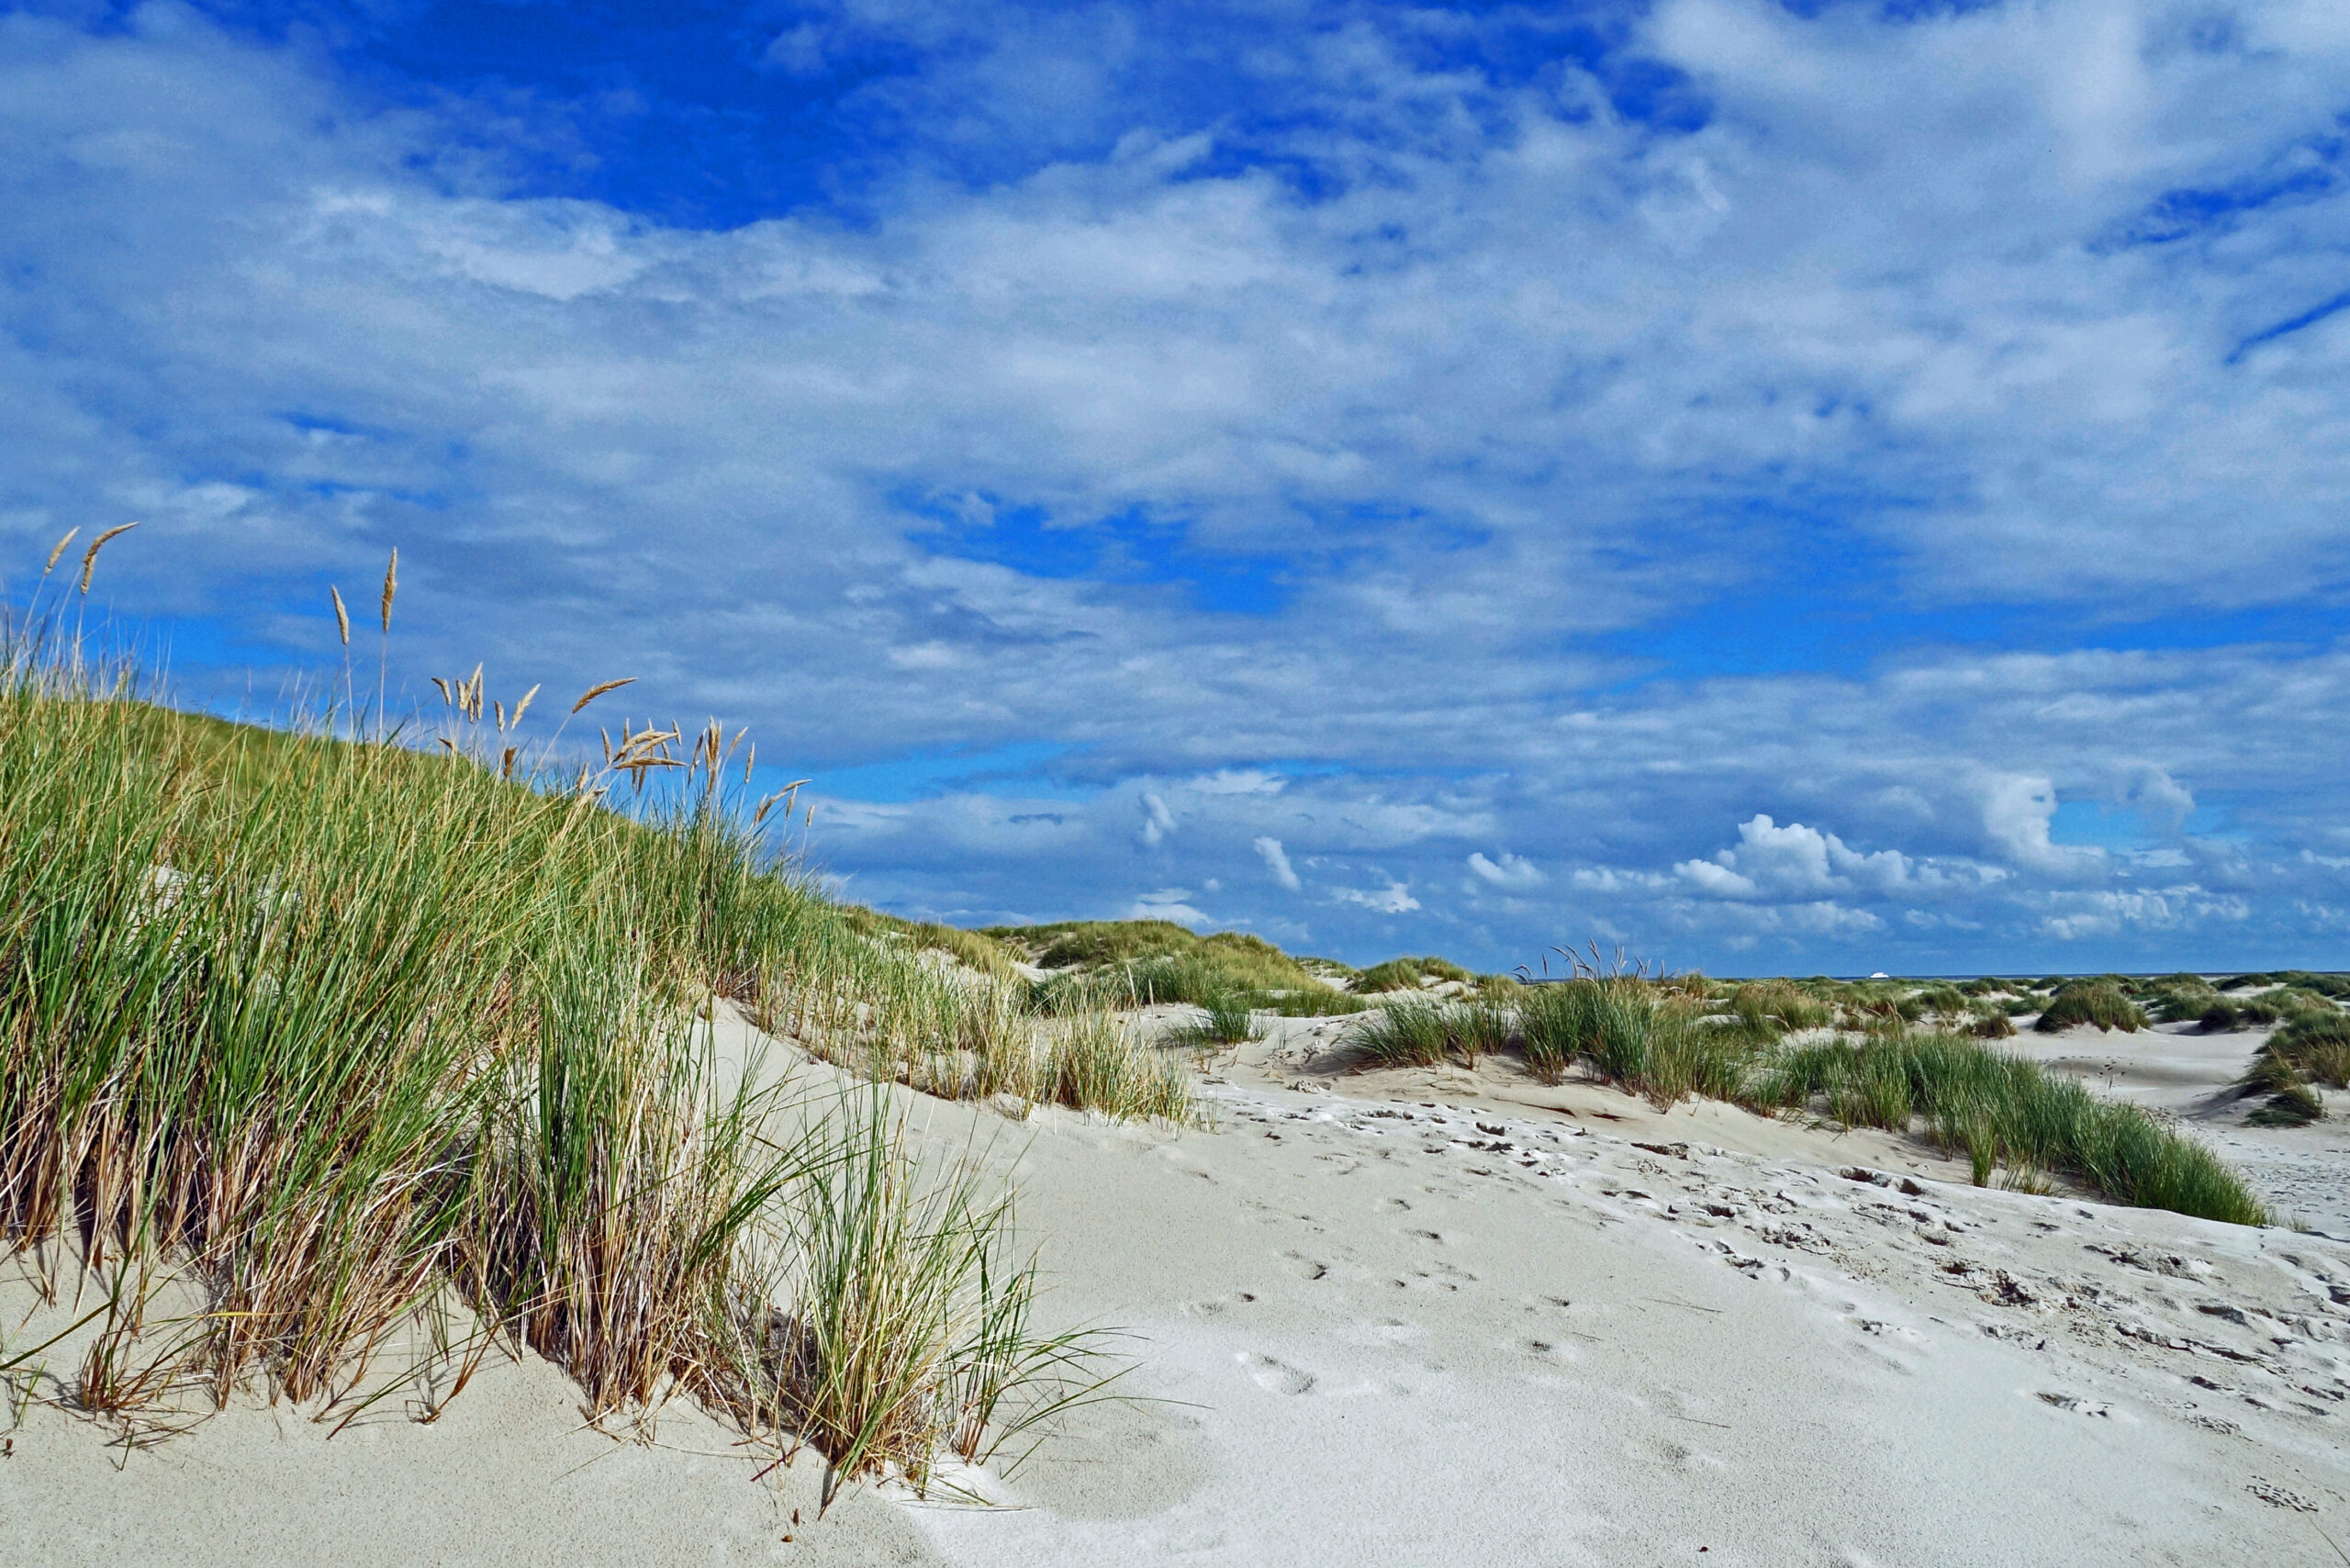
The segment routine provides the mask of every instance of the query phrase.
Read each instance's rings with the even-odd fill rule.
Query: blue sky
[[[19,596],[62,529],[142,519],[104,564],[105,608],[167,641],[187,700],[265,707],[289,677],[332,662],[326,586],[366,596],[393,544],[404,562],[395,682],[487,665],[494,693],[633,675],[636,711],[751,724],[778,776],[816,776],[815,858],[856,899],[962,924],[1158,913],[1360,960],[1429,950],[1498,968],[1589,938],[1720,972],[2342,965],[2350,919],[2350,11],[2333,0],[1504,5],[377,4],[36,5],[0,11],[0,516]]]

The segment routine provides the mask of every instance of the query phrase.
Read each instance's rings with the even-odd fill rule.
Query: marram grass
[[[1373,1012],[1348,1040],[1356,1068],[1434,1067],[1453,1059],[1472,1068],[1485,1055],[1500,1051],[1514,1034],[1508,1008],[1497,1002],[1452,1002],[1430,999],[1413,998],[1391,1002]]]
[[[567,1370],[594,1414],[645,1409],[683,1389],[779,1445],[811,1440],[846,1474],[891,1469],[922,1480],[945,1447],[976,1456],[1082,1374],[1082,1346],[1029,1334],[1033,1271],[1007,1255],[1007,1210],[963,1173],[917,1171],[889,1117],[870,1106],[810,1114],[788,1080],[724,1058],[704,1016],[720,996],[828,1055],[934,1091],[1014,1095],[1182,1120],[1187,1081],[1099,1016],[1039,1019],[1014,986],[870,937],[770,855],[718,781],[733,755],[713,729],[658,807],[627,814],[606,795],[677,742],[630,731],[609,769],[559,790],[511,782],[521,700],[487,734],[478,675],[448,689],[457,727],[442,754],[331,739],[331,720],[289,734],[177,715],[65,655],[19,649],[0,677],[0,1238],[54,1293],[85,1271],[112,1282],[106,1333],[57,1396],[124,1417],[199,1384],[215,1403],[251,1384],[331,1416],[425,1371],[374,1364],[453,1305],[481,1320],[470,1342],[527,1345]],[[194,1286],[201,1312],[142,1339],[139,1306],[166,1276]]]
[[[2067,1174],[2116,1202],[2241,1224],[2267,1223],[2266,1206],[2224,1162],[2191,1137],[2140,1108],[2100,1099],[2075,1080],[1955,1033],[1910,1031],[1894,996],[1871,997],[1859,1016],[1872,1026],[1859,1037],[1786,1042],[1744,1020],[1706,1016],[1685,992],[1631,975],[1595,976],[1528,989],[1517,1009],[1528,1068],[1555,1081],[1573,1063],[1665,1106],[1691,1095],[1731,1101],[1759,1111],[1823,1114],[1844,1125],[1923,1131],[1948,1150],[1966,1150],[1980,1182],[2003,1165],[2028,1183],[2043,1171]]]

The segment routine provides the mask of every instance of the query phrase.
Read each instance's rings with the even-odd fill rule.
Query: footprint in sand
[[[1238,1359],[1248,1370],[1252,1380],[1267,1391],[1288,1395],[1302,1395],[1311,1391],[1316,1381],[1312,1375],[1274,1359],[1253,1353],[1243,1353]]]
[[[2110,1416],[2110,1406],[2067,1394],[2042,1392],[2035,1395],[2039,1400],[2058,1409],[2087,1417],[2107,1417]]]

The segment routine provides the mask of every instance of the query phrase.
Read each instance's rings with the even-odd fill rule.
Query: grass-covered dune
[[[1069,922],[1037,925],[989,927],[974,934],[1052,973],[1041,985],[1044,996],[1194,1004],[1216,1011],[1262,1011],[1292,1015],[1349,1014],[1396,993],[1410,996],[1448,980],[1480,991],[1509,990],[1517,983],[1504,975],[1479,975],[1439,958],[1398,958],[1361,970],[1330,958],[1291,955],[1259,936],[1230,930],[1203,935],[1170,921],[1151,920]]]
[[[1267,1010],[1298,1016],[1359,1012],[1363,1002],[1329,983],[1334,972],[1352,973],[1325,960],[1294,958],[1263,938],[1234,931],[1203,935],[1165,920],[1075,922],[989,928],[978,933],[1048,973],[1035,988],[1038,1005],[1049,1011],[1166,1002],[1195,1004],[1228,1014]]]
[[[603,765],[558,780],[516,767],[521,707],[483,702],[480,677],[444,685],[442,747],[352,739],[349,709],[289,733],[176,713],[62,649],[17,650],[0,679],[0,1244],[55,1299],[101,1298],[101,1333],[75,1367],[49,1367],[44,1345],[0,1347],[11,1388],[123,1420],[252,1387],[330,1412],[356,1409],[442,1357],[467,1365],[496,1342],[530,1347],[569,1371],[595,1413],[643,1408],[681,1390],[772,1443],[813,1442],[845,1475],[890,1466],[921,1479],[946,1447],[977,1454],[1068,1363],[1069,1346],[1027,1335],[1033,1269],[1007,1253],[1008,1210],[962,1173],[914,1169],[878,1092],[799,1104],[789,1079],[722,1056],[709,1017],[717,999],[870,1081],[1187,1120],[1188,1078],[1101,1011],[1039,1013],[1024,980],[941,960],[921,930],[829,902],[768,847],[722,732],[624,728]]]
[[[2285,1023],[2246,1077],[2244,1092],[2271,1096],[2255,1119],[2287,1125],[2323,1114],[2311,1081],[2342,1082],[2350,978],[2291,971],[2216,980],[2195,975],[1837,980],[1828,977],[1727,980],[1613,972],[1562,950],[1578,978],[1541,984],[1476,973],[1439,958],[1400,958],[1360,970],[1324,958],[1294,958],[1259,938],[1231,932],[1203,936],[1163,920],[992,928],[979,935],[1054,972],[1037,988],[1041,1006],[1188,1002],[1208,1011],[1176,1039],[1200,1045],[1243,1040],[1258,1031],[1251,1012],[1371,1011],[1349,1040],[1363,1066],[1431,1066],[1516,1050],[1537,1076],[1555,1080],[1575,1065],[1664,1103],[1695,1093],[1767,1112],[1825,1115],[1846,1125],[1925,1130],[1947,1149],[1965,1152],[1980,1182],[2004,1167],[2008,1181],[2028,1186],[2061,1172],[2121,1201],[2255,1224],[2266,1211],[2237,1177],[2190,1137],[2141,1111],[2103,1102],[2066,1077],[1986,1046],[2014,1036],[2019,1014],[2044,1034],[2082,1026],[2131,1032],[2192,1018],[2207,1028]]]
[[[1374,1011],[1352,1039],[1365,1063],[1429,1065],[1449,1059],[1470,1064],[1505,1047],[1524,1049],[1538,1074],[1555,1070],[1540,1029],[1521,1026],[1554,1004],[1562,983],[1476,972],[1439,957],[1400,957],[1360,969],[1329,958],[1292,956],[1255,935],[1228,931],[1205,935],[1161,919],[991,927],[976,933],[897,923],[897,938],[950,949],[974,967],[993,969],[1015,960],[1046,969],[1032,998],[1041,1011],[1191,1002],[1207,1013],[1169,1042],[1205,1046],[1244,1040],[1261,1031],[1252,1014],[1323,1014]],[[2277,1046],[2263,1048],[2242,1090],[2270,1096],[2254,1119],[2277,1126],[2308,1122],[2324,1114],[2313,1083],[2341,1081],[2329,1041],[2347,1026],[2350,977],[2295,969],[2215,979],[2195,974],[1837,980],[1825,976],[1718,980],[1694,973],[1648,980],[1560,949],[1580,980],[1635,979],[1707,1018],[1715,1047],[1819,1029],[1875,1038],[1912,1032],[1983,1043],[2014,1036],[2018,1016],[2044,1035],[2083,1026],[2132,1034],[2160,1023],[2195,1022],[2207,1030],[2282,1025]],[[1717,1066],[1707,1082],[1743,1081],[1742,1072]],[[1722,1097],[1753,1100],[1742,1087]]]
[[[1995,992],[1970,998],[1961,990],[1815,981],[1709,982],[1695,975],[1664,979],[1598,974],[1470,1002],[1400,1002],[1357,1032],[1354,1047],[1365,1066],[1432,1065],[1452,1058],[1472,1067],[1482,1057],[1514,1047],[1535,1076],[1556,1082],[1576,1068],[1667,1106],[1693,1095],[1733,1103],[1763,1114],[1823,1117],[1841,1125],[1920,1133],[1947,1151],[1966,1155],[1978,1185],[2003,1170],[2005,1183],[2037,1190],[2052,1173],[2076,1179],[2115,1201],[2236,1223],[2265,1224],[2270,1216],[2257,1196],[2203,1144],[2142,1109],[2100,1099],[2076,1081],[1984,1043],[1986,1022],[2013,1032]],[[2340,1068],[2314,1037],[2303,1054]]]

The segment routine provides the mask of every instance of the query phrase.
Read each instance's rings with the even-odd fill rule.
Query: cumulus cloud
[[[1480,850],[1467,857],[1467,865],[1479,879],[1496,887],[1516,890],[1525,890],[1542,886],[1548,879],[1545,874],[1530,861],[1505,851],[1500,854],[1497,860],[1487,857]]]
[[[1940,883],[1940,873],[1930,870],[1920,879],[1908,857],[1891,848],[1864,854],[1848,847],[1838,836],[1794,822],[1780,827],[1770,815],[1759,813],[1740,825],[1740,845],[1717,852],[1710,860],[1690,860],[1675,865],[1675,874],[1702,890],[1721,897],[1751,898],[1761,896],[1786,898],[1855,888],[1887,895],[1928,881]]]
[[[1751,898],[1760,890],[1753,879],[1736,871],[1734,868],[1712,861],[1692,860],[1680,863],[1674,868],[1676,874],[1704,892],[1724,898]]]
[[[1422,908],[1418,900],[1412,896],[1406,884],[1392,880],[1383,888],[1370,890],[1345,888],[1334,890],[1334,896],[1341,902],[1359,905],[1382,915],[1398,915]]]
[[[1169,921],[1197,929],[1206,929],[1219,923],[1190,902],[1192,895],[1188,889],[1164,889],[1137,895],[1121,913],[1123,918],[1143,920],[1154,919]]]
[[[2192,792],[2170,776],[2165,767],[2149,765],[2138,770],[2125,794],[2123,802],[2137,812],[2157,831],[2175,834],[2183,828],[2195,811],[2196,802]]]
[[[1987,777],[1980,787],[1984,832],[1995,851],[2029,868],[2066,873],[2102,858],[2102,851],[2093,846],[2065,846],[2051,842],[2051,823],[2058,805],[2054,785],[2046,775],[2009,774]]]

